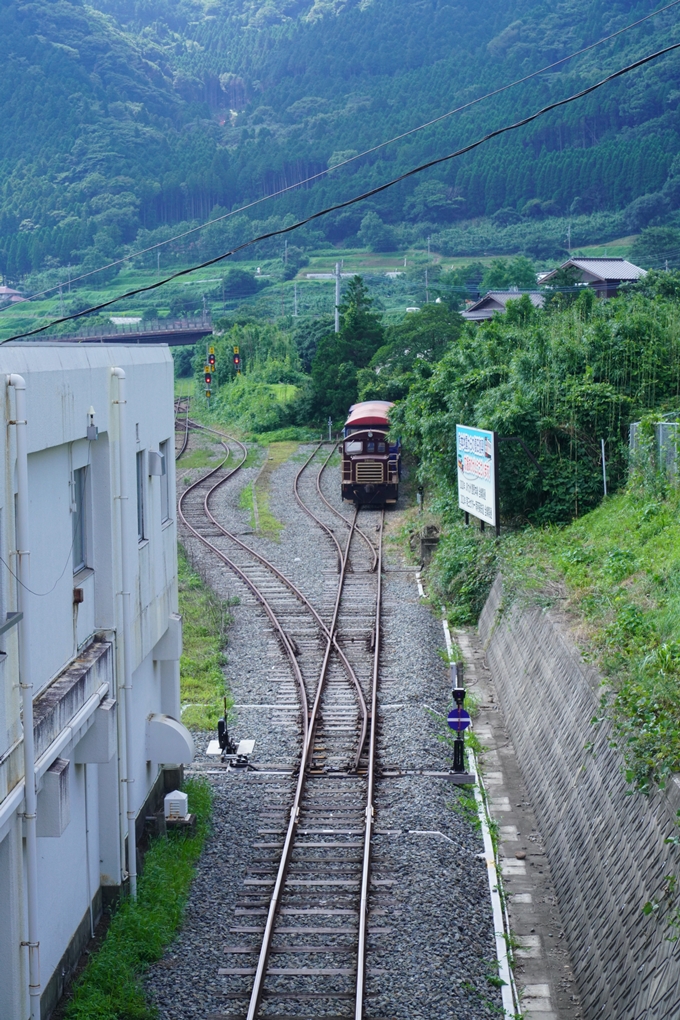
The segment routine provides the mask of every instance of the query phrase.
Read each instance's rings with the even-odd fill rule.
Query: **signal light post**
[[[240,376],[241,372],[241,361],[239,351],[239,347],[235,345],[233,348],[233,362],[236,374]]]
[[[205,394],[209,406],[211,394],[213,378],[213,373],[216,365],[215,350],[214,346],[210,345],[207,351],[207,363],[204,367],[204,374]]]

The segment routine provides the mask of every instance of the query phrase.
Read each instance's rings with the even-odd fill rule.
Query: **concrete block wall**
[[[598,712],[600,696],[599,677],[583,660],[570,634],[568,623],[559,613],[516,605],[501,613],[502,579],[497,578],[478,624],[502,707],[546,848],[586,1020],[676,1020],[680,1015],[680,942],[669,941],[670,930],[665,922],[665,904],[654,916],[643,915],[643,904],[663,893],[667,873],[680,874],[680,854],[663,840],[678,833],[674,815],[680,807],[680,786],[674,781],[667,790],[648,797],[630,791],[624,775],[622,754],[610,746],[611,732],[607,723],[594,727],[589,723]]]

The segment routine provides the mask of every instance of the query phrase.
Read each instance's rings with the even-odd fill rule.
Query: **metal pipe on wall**
[[[7,384],[16,390],[16,419],[8,423],[16,426],[17,489],[16,508],[16,540],[17,548],[18,608],[24,615],[19,624],[19,666],[23,727],[25,823],[28,939],[26,943],[29,955],[29,996],[31,1020],[40,1020],[40,1002],[41,988],[38,925],[37,803],[37,797],[34,766],[35,757],[33,713],[33,684],[31,662],[30,565],[29,540],[28,467],[27,422],[26,411],[26,382],[20,374],[7,375]]]
[[[122,583],[123,666],[124,682],[118,689],[124,691],[124,718],[126,761],[126,773],[127,859],[131,898],[136,900],[137,892],[136,844],[135,824],[134,763],[132,740],[132,649],[131,626],[131,589],[129,563],[130,548],[129,505],[126,476],[126,424],[125,373],[123,369],[115,367],[110,371],[118,381],[118,404],[119,484],[121,577]]]

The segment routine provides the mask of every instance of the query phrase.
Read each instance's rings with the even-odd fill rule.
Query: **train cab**
[[[399,441],[391,445],[386,438],[389,428],[389,409],[394,406],[390,401],[364,401],[351,406],[343,433],[342,456],[342,498],[363,505],[383,506],[396,503],[398,496],[398,485],[401,469],[400,457],[401,445]]]

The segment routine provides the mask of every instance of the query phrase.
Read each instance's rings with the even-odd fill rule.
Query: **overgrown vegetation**
[[[607,681],[602,710],[613,718],[615,738],[626,760],[629,780],[644,791],[653,783],[664,784],[670,774],[680,771],[680,492],[676,489],[651,491],[635,479],[627,490],[607,500],[581,520],[563,529],[531,529],[504,540],[501,553],[507,591],[520,591],[543,602],[551,602],[561,587],[571,611],[587,624],[586,641]]]
[[[606,680],[600,714],[612,718],[614,738],[626,761],[628,780],[642,791],[665,782],[671,774],[680,771],[680,489],[666,485],[658,475],[654,487],[638,472],[627,488],[568,526],[530,527],[504,535],[499,542],[455,521],[445,522],[444,535],[427,577],[435,599],[444,601],[455,625],[475,623],[497,569],[503,571],[505,608],[515,600],[547,607],[559,600],[580,623],[579,634],[585,653],[595,662]]]
[[[458,422],[494,430],[503,438],[521,438],[535,458],[536,465],[517,442],[503,443],[500,464],[500,502],[504,521],[544,523],[569,520],[596,506],[602,495],[601,439],[605,440],[609,491],[614,490],[626,481],[629,424],[652,409],[658,414],[675,409],[680,397],[680,305],[670,289],[678,284],[680,273],[656,273],[611,301],[597,301],[591,289],[584,290],[563,308],[564,301],[545,311],[535,310],[526,297],[509,304],[507,314],[483,323],[478,329],[467,327],[434,367],[420,369],[423,378],[414,384],[392,416],[393,428],[419,460],[420,479],[450,491],[456,484],[455,426]]]
[[[197,826],[194,836],[171,831],[167,836],[154,838],[144,858],[143,869],[138,881],[137,901],[123,900],[115,910],[101,948],[91,959],[76,984],[73,997],[66,1011],[66,1020],[151,1020],[157,1016],[156,1010],[147,1004],[141,979],[149,965],[160,958],[180,925],[197,861],[208,833],[211,808],[211,791],[208,783],[201,779],[190,779],[183,786],[189,797],[189,811],[197,815]]]
[[[95,267],[211,218],[209,227],[162,250],[162,267],[209,257],[306,213],[365,189],[590,83],[674,35],[672,12],[569,64],[370,157],[334,171],[313,187],[296,189],[274,204],[217,222],[219,215],[335,165],[367,148],[526,74],[612,31],[612,5],[598,0],[559,6],[540,0],[528,12],[518,1],[483,8],[470,0],[454,5],[434,0],[426,8],[381,0],[371,3],[273,0],[263,6],[230,0],[215,8],[195,0],[137,2],[102,0],[90,7],[77,0],[4,4],[0,53],[0,96],[7,133],[0,170],[0,269],[12,282],[38,272],[66,282],[68,266]],[[563,256],[569,231],[574,245],[634,234],[678,209],[677,56],[670,56],[517,134],[407,182],[360,206],[340,212],[293,236],[285,263],[279,239],[260,244],[257,259],[279,258],[278,281],[304,264],[303,248],[323,241],[394,250],[433,235],[437,249],[449,254],[526,254],[538,258]],[[649,12],[642,0],[625,0],[616,9],[616,28]],[[232,269],[224,277],[228,295],[263,284]],[[189,308],[199,303],[188,286],[175,295]],[[156,253],[151,251],[138,261],[155,271]]]
[[[226,695],[228,707],[231,702],[223,670],[225,662],[224,648],[227,640],[227,629],[231,621],[228,603],[219,599],[192,568],[183,549],[179,546],[178,555],[179,610],[183,618],[183,650],[180,662],[180,686],[183,724],[194,730],[214,730],[223,710],[223,700]]]

